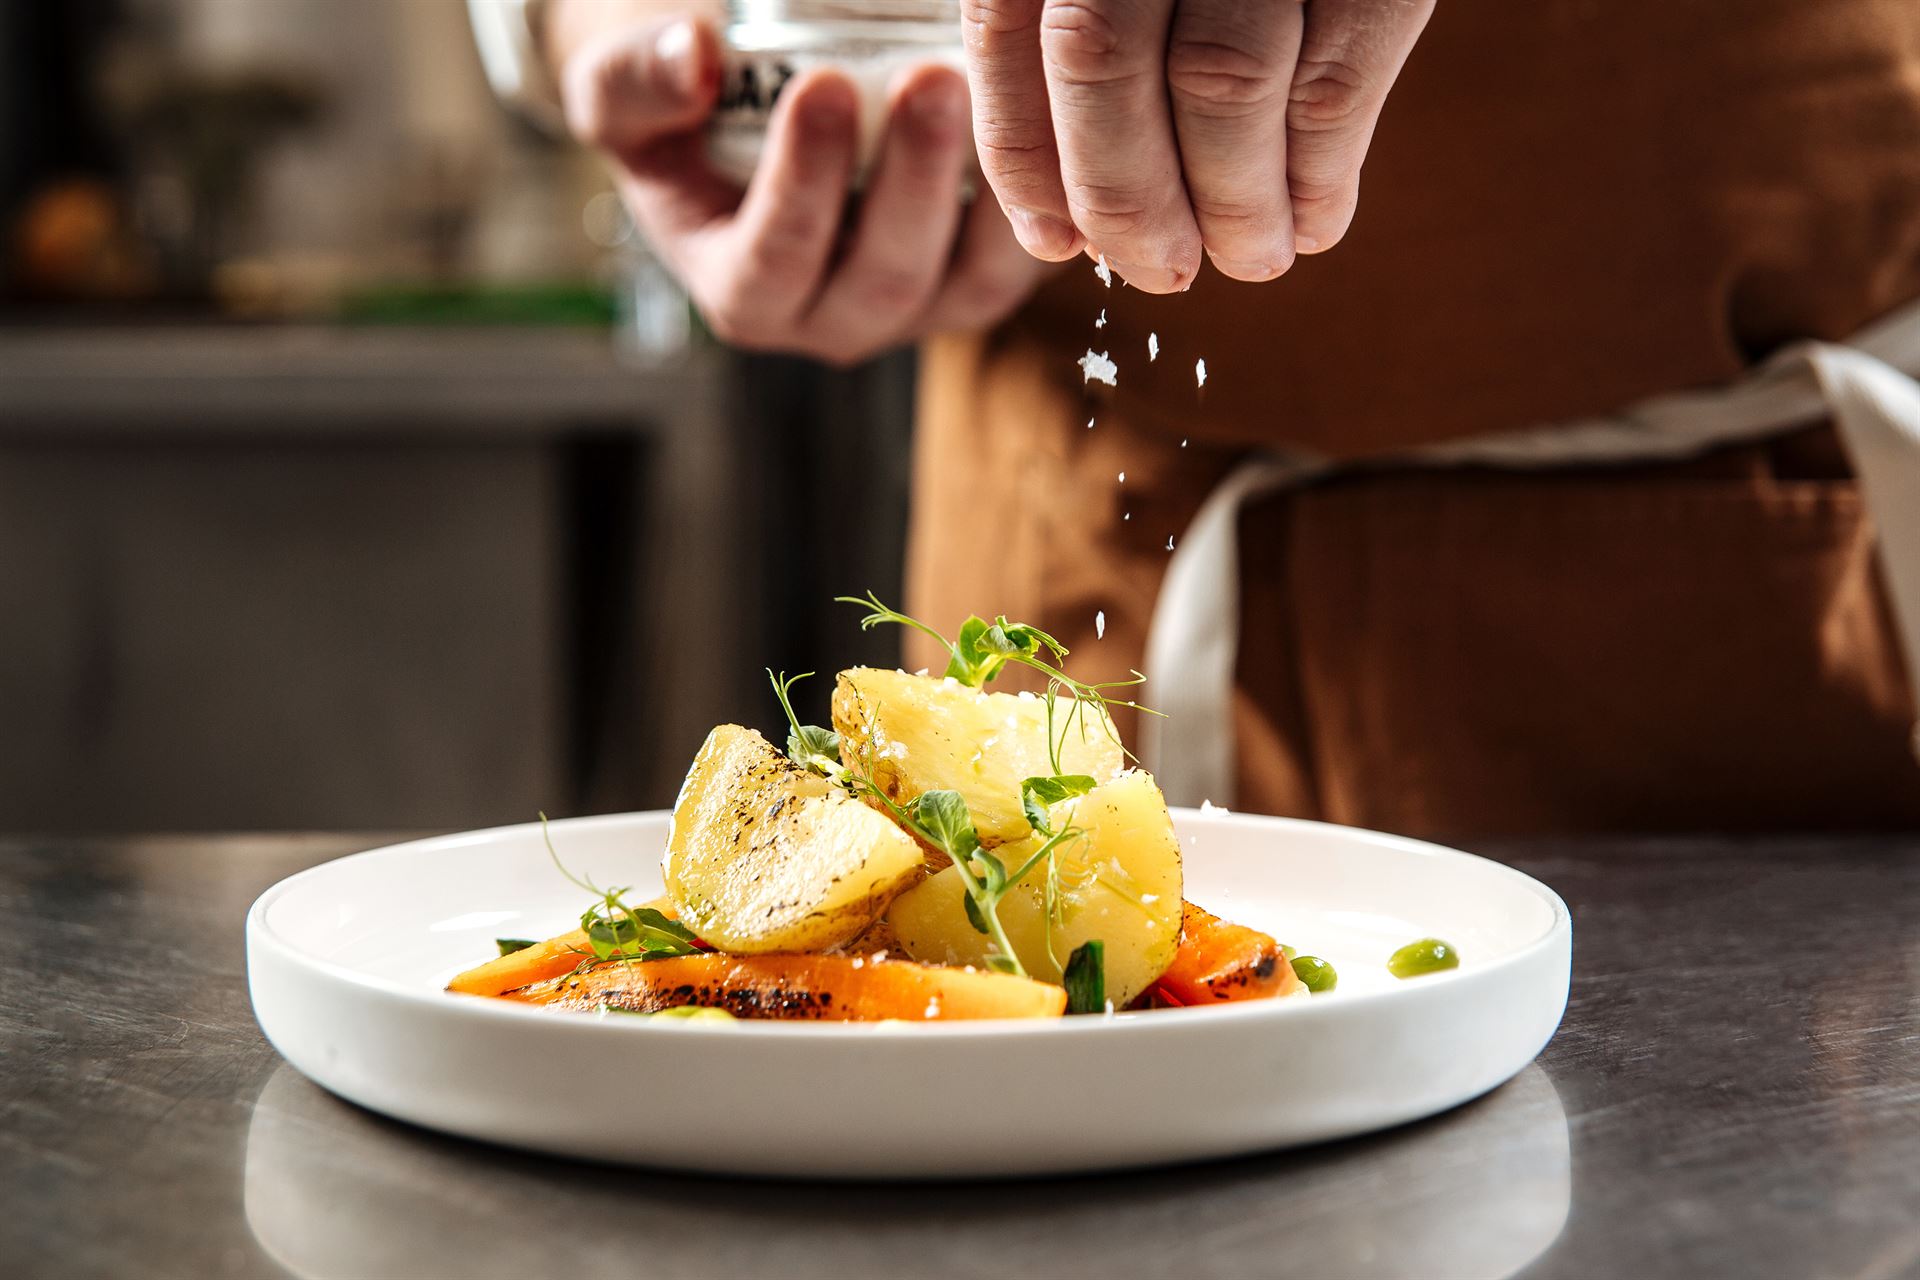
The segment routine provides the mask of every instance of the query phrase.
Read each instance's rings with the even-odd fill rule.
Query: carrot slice
[[[458,975],[447,985],[449,991],[486,996],[494,996],[569,973],[592,954],[585,930],[574,930],[488,962]]]
[[[1053,1018],[1065,1013],[1066,993],[1062,988],[1016,976],[863,957],[808,954],[733,955],[711,954],[599,966],[583,974],[570,974],[506,993],[506,998],[557,1008],[583,1010],[609,1008],[648,1013],[680,1006],[717,1007],[742,1018],[832,1021],[930,1021],[1001,1018]]]
[[[1178,1004],[1187,1005],[1270,998],[1290,994],[1302,986],[1274,938],[1250,928],[1224,921],[1190,902],[1184,904],[1181,941],[1173,960],[1156,984],[1159,990]]]
[[[584,929],[577,929],[488,962],[460,974],[449,983],[447,991],[486,996],[495,996],[569,973],[593,954]],[[656,910],[670,919],[678,920],[678,913],[669,899],[663,896],[642,904],[643,908]]]

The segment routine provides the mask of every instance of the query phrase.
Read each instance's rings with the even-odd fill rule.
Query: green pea
[[[1394,952],[1387,962],[1388,970],[1398,978],[1407,979],[1457,968],[1460,962],[1457,951],[1447,942],[1433,938],[1426,938],[1406,945]]]
[[[1297,977],[1312,995],[1332,991],[1337,985],[1338,977],[1334,966],[1323,959],[1313,956],[1290,957],[1291,965]]]

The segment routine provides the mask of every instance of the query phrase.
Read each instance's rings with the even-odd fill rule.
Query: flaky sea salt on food
[[[1098,381],[1110,387],[1117,386],[1117,365],[1106,352],[1096,353],[1090,349],[1078,362],[1083,371],[1083,384]]]

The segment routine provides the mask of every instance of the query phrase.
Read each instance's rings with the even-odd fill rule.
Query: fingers
[[[1431,14],[1435,0],[1313,0],[1306,8],[1301,54],[1294,74],[1287,117],[1290,137],[1287,168],[1299,252],[1314,253],[1332,247],[1346,232],[1357,204],[1360,170],[1385,98]]]
[[[1167,80],[1187,191],[1206,251],[1220,271],[1238,280],[1265,281],[1284,273],[1294,260],[1293,217],[1286,176],[1288,93],[1303,34],[1302,6],[1294,0],[1249,4],[1241,0],[1184,0],[1174,17],[1166,54]]]
[[[782,95],[772,121],[763,158],[738,212],[699,229],[683,229],[673,264],[719,337],[741,345],[792,348],[797,322],[811,306],[825,276],[838,235],[855,160],[858,104],[854,86],[842,73],[816,70],[799,77]]]
[[[1189,286],[1198,270],[1202,242],[1183,179],[1168,97],[1165,59],[1175,0],[1046,0],[1041,35],[1047,83],[1064,184],[1074,220],[1094,248],[1133,286],[1152,293],[1172,293]]]
[[[1034,256],[1053,262],[1071,258],[1085,248],[1085,239],[1076,228],[1062,181],[1039,34],[1045,0],[964,0],[961,7],[973,105],[974,133],[982,170],[1000,202],[1020,243]]]
[[[867,188],[853,242],[802,326],[813,349],[841,363],[859,359],[899,340],[928,308],[946,273],[962,211],[960,193],[969,127],[966,83],[956,72],[944,67],[928,66],[909,71],[896,89],[878,165]]]
[[[590,39],[569,57],[562,71],[562,96],[568,126],[578,139],[624,159],[662,139],[697,129],[712,111],[719,89],[721,62],[717,36],[707,23],[681,18],[614,29]]]
[[[998,203],[983,193],[969,209],[947,278],[920,326],[928,333],[986,328],[1001,321],[1025,300],[1054,266],[1034,258],[1019,242]]]

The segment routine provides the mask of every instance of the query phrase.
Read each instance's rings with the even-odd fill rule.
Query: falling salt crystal
[[[1104,329],[1108,323],[1108,317],[1104,307],[1095,323],[1096,330]]]
[[[1117,478],[1119,483],[1124,484],[1126,480],[1126,472],[1120,471]]]
[[[1175,544],[1173,536],[1169,536],[1166,546],[1166,550],[1170,552],[1175,549]]]
[[[1105,287],[1111,288],[1113,275],[1103,253],[1097,257],[1095,273]]]
[[[1148,341],[1148,347],[1150,363],[1157,360],[1160,349],[1159,341],[1156,333],[1150,333]]]
[[[1106,620],[1104,611],[1097,611],[1095,621],[1096,637],[1103,640],[1106,627]]]
[[[1189,443],[1189,438],[1183,438],[1180,444],[1181,449],[1187,448]]]
[[[1130,511],[1123,514],[1123,521],[1130,521],[1131,517]]]
[[[1197,382],[1198,386],[1203,388],[1206,384],[1208,376],[1205,359],[1201,359],[1197,361],[1195,369]]]
[[[1108,353],[1096,353],[1090,349],[1078,362],[1083,371],[1083,384],[1097,380],[1110,387],[1117,386],[1117,366]]]
[[[1095,418],[1090,418],[1087,424],[1087,429],[1092,429],[1095,424]]]

